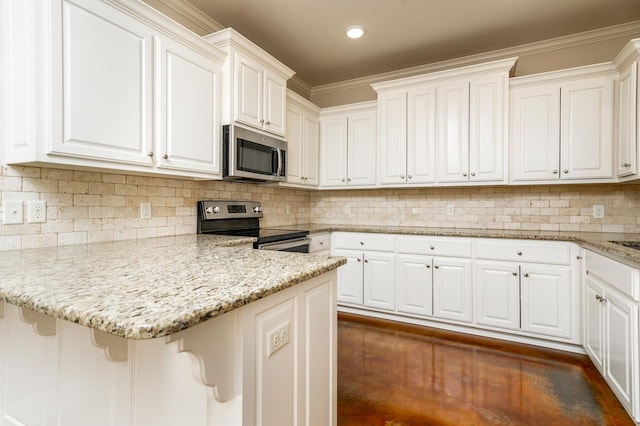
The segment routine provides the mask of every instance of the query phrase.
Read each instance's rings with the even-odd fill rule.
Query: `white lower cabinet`
[[[585,251],[586,269],[584,326],[585,338],[584,346],[588,355],[625,408],[636,422],[640,421],[640,394],[638,302],[638,291],[640,287],[640,271],[595,253]]]
[[[455,320],[463,322],[472,322],[472,273],[471,260],[461,259],[434,259],[433,271],[433,315],[437,318]]]
[[[518,330],[520,326],[520,296],[519,267],[515,265],[477,261],[474,267],[474,273],[476,280],[474,284],[474,301],[475,323],[488,326]]]
[[[362,305],[363,301],[363,281],[362,252],[347,250],[341,250],[335,249],[330,253],[334,256],[341,256],[346,257],[347,263],[338,269],[338,283],[337,298],[338,302],[358,305]]]
[[[433,316],[433,259],[429,257],[414,255],[398,254],[396,260],[396,283],[397,289],[396,310],[401,313],[428,316]]]

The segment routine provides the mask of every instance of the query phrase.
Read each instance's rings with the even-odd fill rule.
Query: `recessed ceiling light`
[[[348,37],[353,39],[357,39],[361,37],[365,34],[365,28],[361,26],[357,25],[352,25],[354,26],[350,26],[345,29],[345,33]]]

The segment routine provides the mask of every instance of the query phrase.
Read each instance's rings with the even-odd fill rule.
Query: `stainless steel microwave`
[[[223,125],[223,179],[228,180],[279,181],[286,181],[286,164],[287,142],[283,140],[272,137],[235,125]]]

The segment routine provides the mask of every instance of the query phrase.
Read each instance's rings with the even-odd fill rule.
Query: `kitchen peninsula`
[[[170,424],[209,425],[292,424],[312,419],[314,424],[329,424],[335,414],[336,386],[336,268],[345,262],[342,258],[254,250],[246,246],[254,239],[213,236],[191,235],[144,240],[5,252],[0,259],[0,405],[3,424],[113,424],[157,425]]]

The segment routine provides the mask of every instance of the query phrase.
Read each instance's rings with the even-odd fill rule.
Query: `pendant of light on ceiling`
[[[345,29],[345,34],[348,38],[355,39],[361,38],[365,33],[366,31],[364,27],[359,25],[353,25],[346,28]]]

